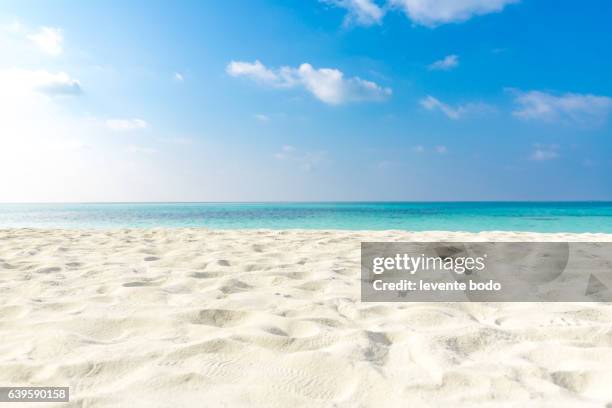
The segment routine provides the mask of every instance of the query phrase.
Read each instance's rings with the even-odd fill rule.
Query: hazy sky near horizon
[[[186,2],[116,1],[94,2],[8,0],[0,6],[0,202],[81,201],[454,200],[612,200],[612,28],[609,23],[612,7],[610,1],[482,0],[343,0]]]

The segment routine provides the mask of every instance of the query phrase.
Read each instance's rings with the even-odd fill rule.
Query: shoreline
[[[460,235],[471,236],[475,235],[482,236],[488,235],[493,238],[498,235],[517,235],[526,236],[530,235],[548,237],[557,235],[566,236],[589,236],[607,238],[612,237],[612,233],[602,232],[573,232],[569,231],[553,232],[524,231],[520,230],[484,230],[476,232],[463,230],[416,230],[394,229],[371,229],[295,228],[212,228],[196,226],[182,227],[170,227],[166,226],[152,227],[40,227],[25,226],[21,227],[0,227],[0,233],[22,231],[45,232],[99,232],[103,233],[124,232],[141,232],[164,231],[220,233],[246,233],[250,234],[279,233],[283,234],[290,233],[301,233],[310,234],[323,233],[354,234],[358,235],[369,234],[377,235],[386,234],[398,235],[403,234],[408,236],[432,234],[438,236]]]

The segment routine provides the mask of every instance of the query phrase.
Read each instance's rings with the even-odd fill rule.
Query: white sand
[[[531,240],[612,241],[612,235],[488,233],[478,234],[438,233],[307,231],[210,231],[193,229],[92,231],[0,230],[0,385],[51,385],[71,387],[71,406],[188,407],[366,407],[535,405],[540,406],[605,406],[612,403],[612,308],[610,304],[571,303],[427,303],[379,304],[359,302],[360,241],[367,240]],[[63,404],[35,404],[39,407]]]

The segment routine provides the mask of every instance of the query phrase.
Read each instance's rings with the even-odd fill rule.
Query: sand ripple
[[[361,240],[612,240],[610,235],[488,233],[484,234],[438,233],[306,231],[211,231],[192,229],[78,231],[18,229],[0,232],[0,385],[54,385],[71,387],[72,400],[66,407],[193,407],[273,407],[490,406],[495,405],[604,406],[612,403],[612,308],[609,304],[459,303],[369,304],[359,302],[359,266]]]

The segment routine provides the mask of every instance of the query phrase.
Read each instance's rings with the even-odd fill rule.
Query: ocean
[[[432,230],[477,232],[484,231],[581,232],[612,233],[612,202],[329,202],[309,203],[105,203],[53,204],[0,204],[0,228],[28,227],[41,228],[124,228],[175,227],[201,227],[213,229],[300,229],[395,230],[426,231]]]

